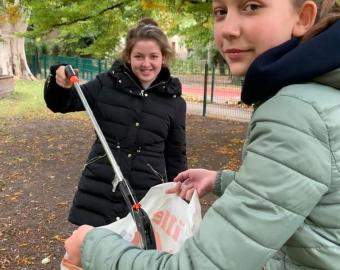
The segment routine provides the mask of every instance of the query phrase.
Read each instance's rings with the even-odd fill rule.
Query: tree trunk
[[[26,17],[25,12],[22,12],[22,16],[15,24],[11,24],[7,22],[0,25],[0,75],[13,75],[18,78],[25,79],[29,79],[33,80],[34,78],[28,66],[26,58],[25,50],[24,37],[21,35],[27,31],[28,21]]]

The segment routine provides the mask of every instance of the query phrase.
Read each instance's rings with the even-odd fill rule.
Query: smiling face
[[[235,0],[213,0],[214,27],[214,34],[216,44],[220,52],[228,63],[232,74],[239,76],[244,76],[252,62],[261,54],[269,49],[279,45],[290,39],[294,36],[294,29],[299,19],[298,9],[294,7],[291,0],[259,0],[255,1]]]
[[[156,41],[149,39],[151,40],[141,40],[136,43],[132,49],[129,60],[133,72],[140,81],[143,87],[145,88],[149,87],[156,78],[161,70],[164,59],[160,47]]]

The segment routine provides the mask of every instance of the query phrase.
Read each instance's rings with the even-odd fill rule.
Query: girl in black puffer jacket
[[[108,72],[100,74],[93,80],[85,83],[81,87],[120,167],[124,176],[130,183],[139,201],[151,187],[166,181],[172,181],[177,174],[187,168],[185,133],[185,124],[186,104],[181,95],[181,84],[177,78],[171,77],[169,70],[166,66],[173,53],[166,36],[153,20],[145,19],[129,31],[126,38],[126,46],[122,54],[122,60],[116,61]],[[129,211],[119,190],[112,192],[112,182],[114,174],[100,141],[96,139],[90,152],[85,168],[82,173],[69,215],[69,221],[75,225],[89,224],[95,226],[101,226],[112,222],[118,217],[124,217]],[[51,67],[50,75],[45,85],[45,100],[48,107],[54,112],[64,113],[85,110],[75,90],[65,76],[65,65]]]

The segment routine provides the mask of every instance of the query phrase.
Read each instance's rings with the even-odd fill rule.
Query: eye
[[[246,6],[245,4],[244,11],[250,12],[253,12],[259,9],[260,7],[260,5],[256,3],[248,3]]]
[[[134,58],[138,59],[142,59],[142,55],[135,55]]]
[[[227,11],[225,9],[221,8],[214,8],[213,11],[213,16],[216,20],[221,19],[225,16],[227,15]]]
[[[160,57],[157,55],[151,55],[151,59],[158,59]]]

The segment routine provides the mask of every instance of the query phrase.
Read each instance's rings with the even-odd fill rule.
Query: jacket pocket
[[[92,164],[98,161],[99,160],[100,160],[106,157],[107,156],[106,153],[102,155],[97,155],[87,161],[84,165],[83,169],[85,169],[87,166]]]
[[[168,182],[167,176],[165,172],[164,178],[163,175],[158,172],[158,171],[154,169],[150,163],[146,163],[147,166],[156,177],[157,175],[158,179],[162,182],[160,183],[164,183]]]

